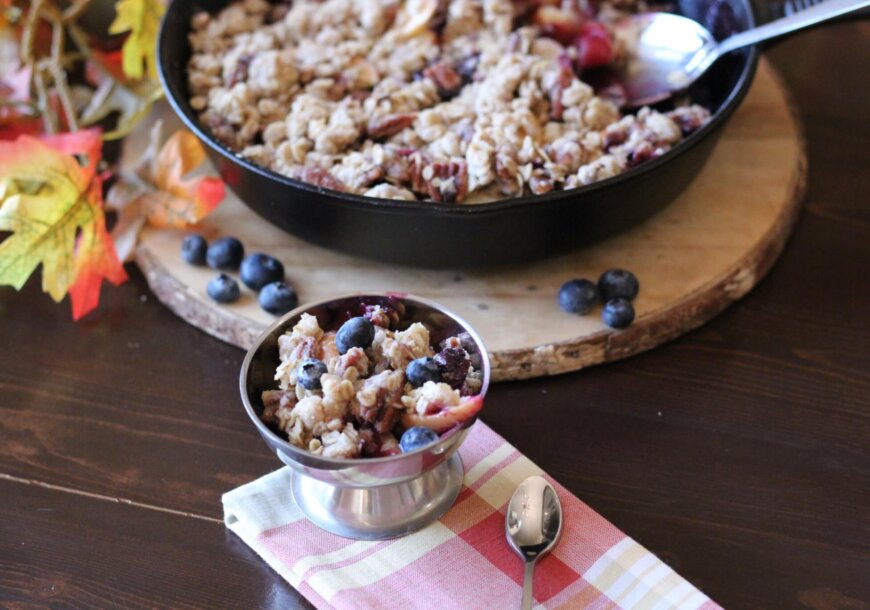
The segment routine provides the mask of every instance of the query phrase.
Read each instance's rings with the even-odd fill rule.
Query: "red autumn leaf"
[[[98,86],[105,78],[103,72],[107,73],[111,78],[118,82],[123,82],[127,80],[122,67],[122,54],[120,50],[103,52],[97,49],[91,49],[92,58],[86,62],[85,69],[85,76],[87,81],[94,86]]]

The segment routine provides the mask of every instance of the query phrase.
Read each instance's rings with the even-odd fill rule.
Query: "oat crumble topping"
[[[450,337],[437,346],[431,345],[429,329],[422,323],[414,323],[403,330],[392,330],[400,317],[395,312],[378,305],[366,307],[365,317],[375,326],[375,338],[367,348],[352,347],[340,355],[336,346],[336,332],[321,329],[315,316],[304,313],[294,327],[278,338],[280,362],[276,370],[275,379],[280,389],[263,391],[263,421],[287,437],[292,444],[318,455],[340,458],[383,456],[400,453],[398,439],[404,430],[416,426],[427,427],[440,434],[473,417],[481,407],[482,371],[471,363],[480,365],[480,357],[468,335]],[[447,372],[461,370],[462,378],[454,381],[455,388],[447,383],[427,381],[416,388],[406,374],[406,368],[411,360],[430,357],[437,361],[439,356],[449,359],[452,367],[445,367],[445,379],[452,380]],[[298,378],[300,365],[308,358],[320,359],[326,366],[327,372],[319,377],[319,389],[306,389]]]
[[[577,187],[610,177],[662,154],[709,119],[709,110],[694,105],[663,113],[648,109],[626,116],[583,81],[579,46],[558,36],[560,15],[555,3],[508,0],[306,0],[275,4],[260,0],[238,0],[214,16],[202,12],[193,17],[190,38],[193,50],[188,69],[192,106],[215,137],[246,158],[279,173],[323,187],[372,197],[471,204]],[[596,18],[606,23],[633,2],[603,2]],[[614,62],[626,50],[612,41]]]

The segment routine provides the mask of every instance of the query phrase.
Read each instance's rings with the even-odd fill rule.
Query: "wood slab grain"
[[[494,381],[558,374],[626,357],[652,348],[703,324],[745,294],[764,276],[780,253],[796,219],[805,186],[806,162],[801,132],[790,109],[786,93],[770,66],[763,61],[749,95],[728,125],[705,168],[685,192],[667,208],[648,221],[612,239],[546,261],[504,269],[471,272],[418,270],[367,261],[327,251],[288,235],[258,217],[232,195],[199,228],[208,239],[230,234],[242,240],[248,252],[265,251],[281,259],[303,303],[356,291],[403,291],[440,301],[469,321],[481,334],[491,352]],[[240,347],[248,347],[273,318],[258,307],[255,294],[245,289],[239,303],[220,307],[209,300],[204,289],[215,271],[186,265],[179,258],[182,231],[146,229],[135,257],[157,297],[185,320],[215,336]],[[600,321],[600,308],[585,316],[568,315],[557,307],[555,297],[561,283],[574,277],[594,278],[610,267],[629,268],[641,282],[636,322],[624,332],[611,330]]]

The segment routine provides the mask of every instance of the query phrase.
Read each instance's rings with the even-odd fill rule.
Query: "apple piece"
[[[483,396],[477,395],[463,398],[459,405],[445,408],[434,414],[424,415],[414,412],[402,414],[402,424],[406,429],[417,426],[429,428],[440,434],[474,417],[481,409],[483,405]]]

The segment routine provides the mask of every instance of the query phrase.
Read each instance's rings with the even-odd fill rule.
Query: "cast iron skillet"
[[[652,215],[678,195],[702,168],[722,128],[748,90],[757,65],[758,51],[753,48],[723,59],[689,92],[691,99],[713,110],[712,120],[666,154],[615,177],[577,189],[474,205],[457,205],[386,200],[341,193],[288,178],[243,159],[212,137],[198,121],[189,103],[186,68],[191,51],[187,36],[191,16],[199,11],[218,12],[229,0],[172,1],[165,15],[160,32],[158,54],[160,75],[170,103],[186,125],[206,144],[210,156],[224,180],[249,207],[276,226],[319,246],[363,257],[407,265],[431,268],[467,268],[521,263],[557,253],[615,234]],[[678,4],[682,13],[702,22],[711,16],[711,2],[728,3],[735,30],[742,30],[755,25],[749,0],[683,0]]]

